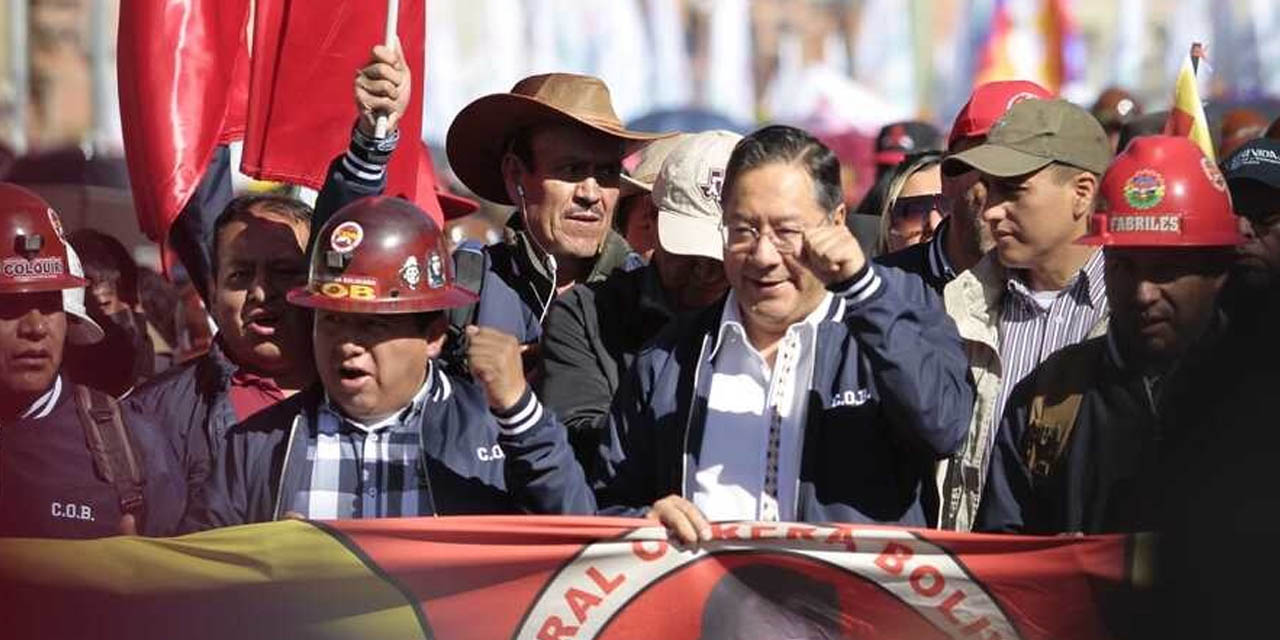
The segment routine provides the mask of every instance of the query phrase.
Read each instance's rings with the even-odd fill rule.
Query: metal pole
[[[10,139],[15,154],[22,155],[26,152],[28,144],[27,135],[27,109],[29,101],[29,20],[28,16],[29,0],[8,0],[9,12],[10,71],[13,89],[13,109]]]
[[[88,55],[91,75],[92,119],[89,141],[95,153],[106,151],[111,142],[111,122],[109,110],[113,105],[110,94],[112,84],[111,79],[111,62],[108,55],[108,13],[107,8],[108,0],[91,0],[89,31],[89,44]]]
[[[398,20],[399,0],[387,0],[387,13],[385,26],[384,43],[387,47],[395,47],[397,34]],[[376,121],[375,128],[375,137],[381,139],[386,137],[389,124],[387,115],[379,115]]]

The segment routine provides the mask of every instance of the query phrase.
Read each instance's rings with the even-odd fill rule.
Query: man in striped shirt
[[[973,268],[945,287],[944,301],[962,336],[977,394],[973,416],[964,450],[940,467],[941,506],[938,524],[944,529],[970,530],[986,476],[994,435],[1008,394],[1018,382],[1054,351],[1104,332],[1108,311],[1104,288],[1102,255],[1094,248],[1075,243],[1087,230],[1100,178],[1112,158],[1106,132],[1088,112],[1063,100],[1029,99],[1015,104],[992,128],[985,144],[953,156],[944,163],[944,172],[978,171],[987,194],[981,215],[997,245]],[[1142,198],[1142,190],[1163,186],[1134,185],[1134,197]]]

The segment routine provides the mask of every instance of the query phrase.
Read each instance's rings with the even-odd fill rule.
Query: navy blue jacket
[[[176,452],[184,470],[188,500],[198,500],[194,494],[202,490],[211,468],[211,461],[221,454],[226,434],[238,420],[229,395],[231,377],[237,367],[225,356],[219,342],[215,340],[209,352],[203,356],[182,366],[168,370],[132,393],[123,403],[130,411],[148,416],[158,425]]]
[[[819,324],[806,421],[803,428],[800,476],[796,490],[797,520],[812,522],[874,522],[921,526],[928,523],[922,502],[936,504],[932,482],[934,462],[955,452],[964,441],[974,397],[967,379],[968,365],[956,330],[937,297],[918,277],[892,268],[870,266],[837,290],[831,314]],[[619,391],[611,411],[611,422],[593,478],[600,507],[606,513],[637,514],[667,494],[692,496],[694,471],[698,466],[715,350],[723,303],[672,323],[640,354]]]
[[[121,512],[117,490],[96,471],[92,455],[86,445],[84,427],[78,415],[72,382],[64,378],[62,390],[48,415],[40,418],[26,418],[0,427],[0,536],[68,538],[92,538],[118,535]],[[137,533],[152,536],[172,535],[176,531],[186,503],[185,488],[178,459],[169,442],[150,415],[121,405],[122,421],[130,433],[144,471],[143,497],[145,511]]]
[[[543,411],[535,396],[529,392],[511,413],[525,413],[529,419],[504,431],[489,410],[483,391],[472,383],[443,373],[439,367],[432,367],[432,390],[421,414],[421,442],[426,483],[436,515],[495,514],[522,512],[592,514],[595,502],[566,438],[565,430],[550,411]],[[249,418],[228,432],[225,454],[218,457],[198,502],[191,503],[182,528],[189,531],[282,518],[287,500],[308,484],[313,464],[307,460],[307,445],[324,392],[318,384]]]

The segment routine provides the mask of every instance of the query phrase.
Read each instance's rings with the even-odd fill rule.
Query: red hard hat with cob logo
[[[288,300],[295,305],[332,311],[381,314],[418,313],[461,307],[477,301],[476,294],[455,284],[452,260],[445,247],[440,229],[424,212],[406,200],[390,197],[372,197],[354,202],[337,211],[314,238],[308,284],[289,292]]]

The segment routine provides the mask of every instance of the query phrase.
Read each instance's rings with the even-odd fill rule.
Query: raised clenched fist
[[[466,328],[468,340],[467,357],[472,376],[484,388],[491,408],[498,411],[504,411],[515,405],[529,388],[524,376],[521,345],[514,337],[498,330],[471,325]]]
[[[857,240],[844,224],[826,224],[804,230],[802,248],[794,258],[787,256],[809,270],[820,280],[827,285],[843,282],[858,273],[866,263],[866,259]]]

